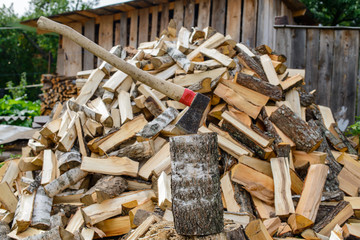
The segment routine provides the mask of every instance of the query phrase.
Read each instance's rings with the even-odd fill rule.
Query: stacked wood
[[[56,103],[60,102],[62,103],[68,100],[73,97],[76,97],[78,93],[76,86],[76,78],[74,75],[73,77],[61,76],[50,74],[43,74],[41,78],[41,83],[43,84],[42,91],[40,98],[42,102],[41,107],[41,115],[50,115],[51,112]]]
[[[11,223],[10,237],[33,239],[91,239],[124,235],[124,239],[161,239],[178,234],[196,239],[208,234],[207,239],[263,239],[294,238],[299,239],[327,239],[334,234],[351,239],[359,238],[360,204],[360,164],[356,154],[360,148],[339,131],[329,108],[315,105],[313,96],[303,90],[304,74],[302,70],[286,69],[286,57],[278,54],[265,45],[252,49],[210,28],[189,30],[182,28],[177,36],[173,21],[155,42],[141,43],[138,49],[125,50],[117,45],[110,51],[142,70],[163,79],[207,95],[211,100],[197,134],[186,136],[175,124],[188,111],[188,107],[139,82],[104,61],[98,69],[79,72],[77,78],[78,96],[54,107],[49,121],[33,137],[21,158],[6,161],[0,171],[0,220],[6,234]],[[46,86],[48,95],[51,88]]]

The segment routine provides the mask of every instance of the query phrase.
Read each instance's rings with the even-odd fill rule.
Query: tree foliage
[[[307,7],[321,24],[329,26],[343,25],[344,26],[360,26],[360,0],[301,0]]]
[[[0,31],[0,56],[1,54],[0,63],[0,88],[4,88],[9,81],[13,82],[13,85],[18,85],[20,81],[22,72],[26,72],[30,83],[34,83],[39,78],[41,73],[46,73],[47,69],[47,59],[42,58],[42,57],[29,39],[36,43],[36,33],[24,32],[21,29],[13,28],[10,25],[14,22],[19,21],[19,18],[15,15],[12,4],[8,9],[4,4],[0,9],[0,27],[2,27]]]
[[[19,85],[22,73],[26,73],[28,84],[40,83],[41,74],[48,73],[54,73],[56,68],[56,59],[59,37],[55,34],[50,34],[40,35],[36,34],[36,29],[29,31],[24,27],[19,27],[21,26],[18,22],[29,19],[63,13],[64,12],[85,9],[93,6],[98,3],[98,0],[87,1],[79,0],[31,0],[29,11],[23,16],[19,17],[14,13],[13,4],[8,7],[4,5],[0,6],[0,84],[0,88],[5,88],[7,82],[12,81],[14,86]],[[30,100],[38,99],[38,94],[40,94],[40,88],[34,89],[27,89],[28,96]],[[49,59],[51,63],[49,69]]]
[[[40,16],[48,16],[57,14],[70,11],[89,9],[95,5],[99,2],[99,0],[95,0],[87,2],[83,2],[82,0],[58,0],[54,1],[44,0],[31,0],[30,3],[30,11],[24,16],[27,18],[36,18]]]

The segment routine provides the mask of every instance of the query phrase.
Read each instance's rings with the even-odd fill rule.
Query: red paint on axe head
[[[186,88],[185,88],[184,92],[180,100],[178,101],[181,103],[185,104],[186,106],[190,106],[196,95],[196,93],[191,90],[190,90]]]

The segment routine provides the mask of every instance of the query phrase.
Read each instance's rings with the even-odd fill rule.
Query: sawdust
[[[199,237],[193,236],[185,237],[187,236],[178,235],[174,227],[174,223],[173,222],[165,221],[161,221],[159,222],[154,224],[150,226],[149,230],[147,231],[143,237],[139,238],[139,240],[162,240],[166,239],[173,240],[221,240],[226,239],[226,237],[224,233],[208,236]],[[233,221],[225,221],[225,232],[233,227],[234,223]]]
[[[174,225],[172,222],[165,221],[161,221],[152,225],[144,236],[144,237],[138,239],[141,240],[160,240],[164,239],[177,240],[186,240],[186,238],[177,234],[175,230]]]

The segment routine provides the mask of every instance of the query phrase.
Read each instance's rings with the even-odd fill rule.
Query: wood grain
[[[154,6],[153,8],[152,6],[152,13],[151,30],[150,41],[156,40],[154,39],[157,37],[158,27],[158,17],[159,11],[158,13],[159,9],[158,6]]]
[[[92,19],[88,21],[87,21],[84,26],[84,36],[93,41],[95,40],[95,21],[96,20]],[[86,50],[84,50],[83,65],[83,70],[87,70],[95,68],[94,67],[94,55]]]
[[[223,34],[225,33],[225,16],[226,4],[226,0],[213,0],[212,3],[212,7],[211,26],[217,30],[219,32]]]
[[[208,26],[210,21],[210,12],[211,2],[207,0],[200,0],[199,3],[199,8],[198,19],[197,24],[200,29],[202,29]]]
[[[226,28],[226,34],[230,34],[230,35],[236,42],[240,42],[240,38],[241,18],[241,8],[242,0],[228,0],[227,5],[227,18],[226,23],[227,21]]]
[[[82,69],[82,48],[77,44],[69,39],[63,36],[64,61],[64,75],[67,76],[76,76],[77,72],[81,71]],[[70,27],[77,31],[81,33],[82,31],[82,25],[80,22],[77,22],[69,24]]]
[[[139,43],[146,42],[148,41],[149,36],[149,8],[139,9]]]
[[[138,10],[134,10],[130,12],[131,17],[130,30],[130,34],[129,45],[136,48],[137,47],[138,37]]]

